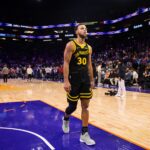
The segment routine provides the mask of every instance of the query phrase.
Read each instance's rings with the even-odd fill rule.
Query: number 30
[[[78,58],[78,63],[77,64],[79,65],[84,64],[82,65],[86,65],[87,61],[87,59],[85,58],[78,57],[77,60]]]

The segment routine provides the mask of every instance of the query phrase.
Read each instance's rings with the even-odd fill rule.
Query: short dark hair
[[[84,25],[86,24],[81,23],[77,23],[79,24],[75,25],[74,31],[76,32],[79,26]]]

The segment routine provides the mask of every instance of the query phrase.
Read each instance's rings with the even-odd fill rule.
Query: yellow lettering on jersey
[[[85,55],[89,54],[89,50],[85,50],[87,51],[79,51],[80,56],[81,55]]]
[[[77,64],[79,65],[83,64],[81,65],[86,65],[87,64],[87,60],[84,56],[84,58],[79,57],[77,58],[78,60]]]

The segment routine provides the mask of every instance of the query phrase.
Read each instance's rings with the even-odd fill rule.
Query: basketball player
[[[75,29],[75,30],[77,37],[76,39],[67,43],[66,46],[64,53],[64,88],[67,93],[67,96],[68,106],[65,111],[65,115],[64,113],[62,128],[64,133],[69,133],[70,128],[69,127],[69,118],[71,114],[75,111],[77,106],[78,100],[79,99],[81,100],[82,114],[81,112],[82,124],[82,132],[80,136],[80,142],[83,142],[88,145],[95,145],[95,141],[89,136],[88,129],[89,112],[88,109],[90,100],[92,97],[92,90],[91,90],[94,86],[93,71],[91,59],[92,52],[92,48],[85,41],[86,36],[87,38],[87,29],[85,25],[83,24],[78,24]]]

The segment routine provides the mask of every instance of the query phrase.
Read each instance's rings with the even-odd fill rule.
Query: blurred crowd
[[[93,50],[92,61],[93,59],[93,70],[95,81],[95,85],[102,86],[106,84],[110,86],[113,85],[117,85],[118,75],[118,71],[119,62],[123,63],[125,67],[124,66],[125,72],[125,80],[126,86],[140,86],[145,89],[150,87],[150,47],[149,43],[150,43],[149,39],[147,40],[136,40],[129,43],[123,44],[119,42],[115,45],[111,44],[108,44],[104,47],[99,49],[98,47]],[[20,56],[19,64],[17,59],[12,59],[10,55],[5,55],[5,58],[0,58],[0,78],[2,78],[5,73],[4,68],[8,67],[8,78],[18,78],[27,79],[29,75],[28,68],[32,69],[31,73],[33,78],[40,79],[46,81],[46,80],[57,81],[63,81],[63,52],[59,53],[56,53],[52,55],[41,55],[36,54],[29,58],[25,56]]]

